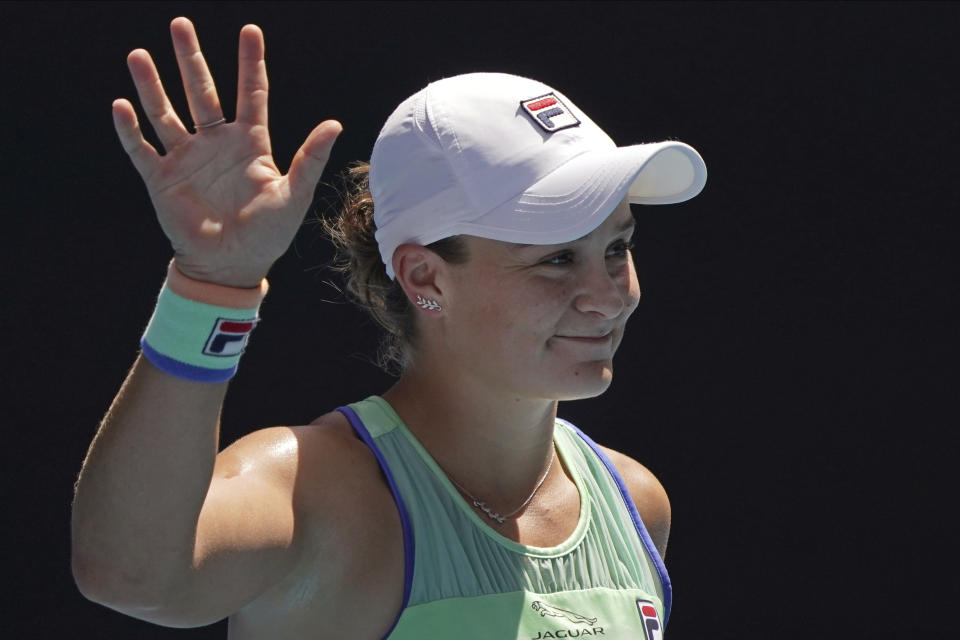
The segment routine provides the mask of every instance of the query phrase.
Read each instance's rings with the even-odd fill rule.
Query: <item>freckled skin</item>
[[[580,240],[565,244],[517,248],[507,243],[471,237],[467,238],[470,261],[456,268],[449,303],[449,319],[445,327],[445,347],[473,364],[473,371],[488,384],[525,397],[566,400],[600,395],[612,382],[612,358],[622,338],[627,319],[636,308],[641,294],[632,259],[626,249],[631,230],[622,228],[633,220],[625,201],[597,229]],[[568,336],[594,336],[610,332],[607,344],[591,344],[570,340]]]

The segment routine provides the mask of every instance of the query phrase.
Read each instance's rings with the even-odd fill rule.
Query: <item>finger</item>
[[[190,112],[195,125],[211,123],[223,117],[222,109],[215,85],[199,46],[199,42],[193,25],[187,18],[177,17],[171,23],[170,29],[177,61],[181,74]]]
[[[142,106],[159,139],[166,150],[171,149],[182,141],[189,134],[174,110],[166,94],[153,61],[148,52],[142,49],[136,49],[128,55],[127,62]]]
[[[268,84],[264,54],[264,40],[262,32],[256,25],[245,25],[240,33],[238,75],[237,121],[255,125],[267,125]]]
[[[342,131],[342,126],[338,121],[328,120],[317,126],[309,135],[306,140],[297,152],[291,164],[288,174],[291,196],[295,200],[312,200],[314,190],[328,160],[331,150],[336,139]]]
[[[112,108],[113,122],[122,146],[145,182],[153,175],[159,162],[160,157],[156,150],[145,140],[139,126],[133,105],[127,99],[118,99],[113,102]]]

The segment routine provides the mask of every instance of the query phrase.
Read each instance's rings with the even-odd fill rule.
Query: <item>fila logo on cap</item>
[[[663,640],[663,632],[658,613],[652,602],[638,598],[636,602],[643,624],[643,628],[646,640]]]
[[[563,129],[578,126],[582,124],[553,92],[545,95],[521,101],[521,107],[541,128],[550,133]]]
[[[258,318],[246,320],[241,320],[218,318],[211,334],[207,341],[203,351],[205,355],[226,357],[239,355],[243,352],[248,336],[259,321]]]

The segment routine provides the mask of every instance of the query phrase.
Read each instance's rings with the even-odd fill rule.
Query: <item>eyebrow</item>
[[[627,219],[618,227],[614,230],[614,235],[617,235],[636,226],[636,221],[632,215]],[[516,243],[511,243],[514,250],[519,250],[535,246],[545,246],[543,245],[528,244]],[[583,238],[579,238],[569,242],[575,242]]]

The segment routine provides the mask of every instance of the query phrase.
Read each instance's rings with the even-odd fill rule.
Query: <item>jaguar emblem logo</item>
[[[542,617],[549,616],[563,618],[571,622],[593,626],[597,621],[597,617],[589,618],[574,612],[566,610],[538,601],[534,601],[531,605],[532,609],[538,612]]]

